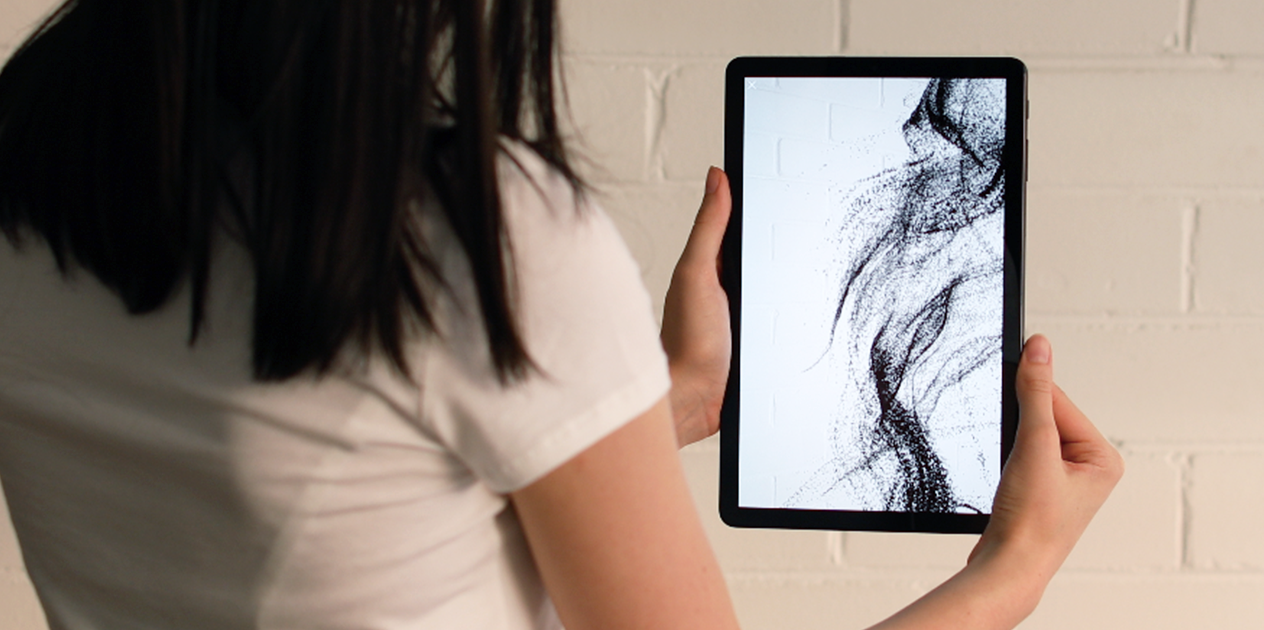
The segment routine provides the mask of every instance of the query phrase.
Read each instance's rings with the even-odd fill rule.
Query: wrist
[[[698,417],[701,412],[699,402],[687,380],[682,372],[669,364],[669,372],[671,380],[671,388],[668,397],[677,434],[678,446],[682,447],[707,436],[696,435],[699,431]]]
[[[978,548],[972,555],[966,567],[951,578],[887,620],[875,626],[870,630],[895,630],[912,629],[957,630],[963,628],[974,630],[1009,630],[1014,628],[1035,610],[1051,575],[1044,572],[1043,565],[1004,549]]]
[[[972,555],[966,567],[956,577],[974,585],[975,591],[983,601],[982,605],[1007,619],[1015,625],[1034,611],[1060,564],[1047,557],[1043,547],[1036,545],[1007,544],[982,546]],[[1003,623],[1000,627],[1011,627]]]
[[[707,377],[705,373],[701,374],[695,369],[677,369],[677,365],[669,365],[672,382],[672,387],[668,397],[671,405],[679,446],[684,446],[707,438],[718,432],[725,384]]]

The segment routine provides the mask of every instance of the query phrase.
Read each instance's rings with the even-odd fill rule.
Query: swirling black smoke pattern
[[[835,457],[789,497],[787,506],[829,504],[850,509],[926,512],[989,512],[991,496],[964,490],[957,476],[983,469],[991,443],[976,437],[989,422],[999,422],[999,399],[1003,257],[1005,90],[1002,80],[937,79],[930,82],[901,130],[910,152],[906,163],[877,175],[846,195],[839,249],[846,251],[829,341],[830,353],[843,352],[857,379],[849,390],[855,399],[842,401],[849,419],[838,421],[832,437]],[[961,409],[960,401],[972,398],[962,387],[965,381],[990,383],[994,372],[996,416]],[[948,391],[952,404],[939,405]],[[971,444],[963,461],[962,443]]]

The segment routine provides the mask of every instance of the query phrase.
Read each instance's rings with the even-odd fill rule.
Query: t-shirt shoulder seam
[[[508,493],[531,484],[647,411],[666,394],[671,384],[664,371],[657,369],[646,369],[629,382],[607,394],[586,409],[557,425],[555,429],[537,439],[529,449],[498,466],[497,479],[488,481],[490,487],[497,492]]]

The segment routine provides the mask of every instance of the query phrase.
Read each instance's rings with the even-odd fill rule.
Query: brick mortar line
[[[663,139],[666,135],[668,93],[671,88],[673,79],[679,72],[679,65],[669,65],[660,69],[645,67],[643,71],[646,79],[647,110],[646,115],[645,175],[652,184],[666,181],[666,168],[662,149]]]
[[[1193,480],[1193,458],[1191,454],[1186,453],[1174,457],[1178,469],[1177,518],[1177,556],[1178,566],[1183,570],[1195,569],[1191,551],[1194,532],[1193,523],[1194,508],[1191,498],[1191,491]]]
[[[1257,454],[1264,455],[1264,440],[1209,441],[1201,440],[1179,441],[1134,441],[1125,439],[1116,442],[1116,447],[1127,454],[1154,456],[1155,455],[1164,455],[1176,457],[1198,455],[1233,454]]]
[[[585,61],[610,64],[645,65],[668,66],[682,62],[696,63],[700,65],[707,64],[726,64],[733,58],[740,55],[713,55],[677,53],[647,54],[567,52],[564,50],[562,56],[564,64],[573,61]]]
[[[1020,58],[1031,71],[1051,71],[1149,73],[1264,73],[1264,54],[1250,55],[1188,54],[1173,52],[1127,55],[1073,55],[1029,54],[1013,51],[997,51],[986,56],[1014,56]],[[669,53],[658,54],[633,53],[563,52],[563,62],[588,62],[625,65],[725,65],[733,58],[747,54]],[[800,56],[800,52],[779,54],[773,53],[761,53],[755,56]],[[874,56],[885,57],[902,55],[858,53],[850,56]],[[975,55],[907,55],[912,56],[979,56]],[[810,56],[833,56],[826,51]]]
[[[890,586],[924,584],[929,588],[956,572],[958,568],[930,569],[875,569],[863,572],[829,573],[813,570],[796,571],[783,569],[766,571],[746,570],[723,573],[725,579],[732,583],[753,584],[778,583],[800,585],[851,585],[874,584]],[[1097,570],[1075,569],[1061,569],[1056,575],[1055,580],[1095,581],[1138,581],[1179,579],[1183,581],[1218,582],[1264,581],[1264,570],[1238,570],[1176,569],[1157,570],[1143,569]]]
[[[1027,186],[1028,197],[1033,192],[1058,192],[1080,194],[1113,194],[1128,193],[1139,197],[1154,196],[1167,196],[1197,198],[1228,197],[1240,197],[1264,200],[1264,187],[1238,186],[1157,186],[1120,184],[1116,185],[1095,185],[1029,182]]]
[[[1198,302],[1198,276],[1197,272],[1198,256],[1198,247],[1202,215],[1200,206],[1196,203],[1189,207],[1182,209],[1181,250],[1182,259],[1181,268],[1181,287],[1180,308],[1183,314],[1199,313]]]
[[[1161,315],[1135,315],[1104,313],[1094,314],[1032,312],[1027,311],[1026,320],[1042,324],[1063,325],[1077,325],[1092,328],[1182,330],[1188,331],[1205,330],[1226,326],[1255,326],[1264,325],[1264,313],[1255,315],[1200,313]]]
[[[1176,36],[1176,52],[1189,55],[1193,53],[1193,49],[1192,42],[1194,31],[1195,8],[1196,0],[1180,0],[1179,5],[1178,22]]]
[[[835,54],[841,54],[845,52],[849,44],[850,32],[850,0],[835,0],[834,9],[835,29],[833,47]]]
[[[847,544],[846,536],[846,532],[840,531],[829,531],[826,536],[827,540],[827,556],[831,564],[840,568],[846,567],[850,569],[850,565],[847,560],[846,548]]]

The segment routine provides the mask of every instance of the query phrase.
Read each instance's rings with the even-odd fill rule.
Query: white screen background
[[[874,504],[872,487],[851,489],[828,480],[838,466],[840,446],[867,421],[856,401],[863,383],[847,353],[848,324],[845,317],[831,335],[844,270],[859,246],[845,234],[856,226],[843,225],[844,210],[872,179],[907,162],[911,153],[901,130],[926,89],[930,79],[883,78],[747,78],[745,92],[742,345],[740,384],[739,505],[746,507],[789,507],[882,510]],[[999,430],[993,442],[979,443],[978,419],[938,411],[935,420],[950,426],[933,441],[959,496],[968,497],[970,505],[989,512],[999,470]],[[992,368],[979,371],[938,404],[982,407],[985,416],[995,400],[995,421],[1000,421],[1000,361]],[[983,247],[1003,247],[1003,223],[989,226]]]

